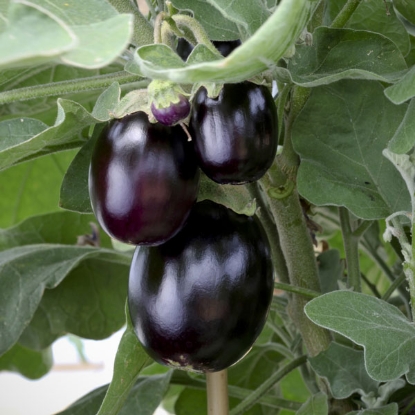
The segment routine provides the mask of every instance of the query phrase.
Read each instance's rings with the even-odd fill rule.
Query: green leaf
[[[378,80],[389,83],[398,79],[402,71],[407,69],[405,60],[398,48],[391,40],[377,33],[347,29],[333,29],[325,27],[318,27],[313,34],[313,46],[301,45],[296,46],[296,54],[289,60],[287,69],[277,67],[277,71],[283,78],[287,77],[291,81],[299,85],[310,87],[329,84],[346,78],[357,79]]]
[[[413,66],[400,80],[393,85],[385,89],[385,94],[393,103],[398,105],[414,97],[415,97],[415,66]]]
[[[408,106],[404,117],[401,123],[389,143],[388,148],[391,151],[398,154],[404,154],[410,151],[414,147],[415,143],[415,99],[411,99]]]
[[[127,302],[125,308],[125,313],[127,324],[126,329],[121,339],[117,352],[114,364],[114,372],[113,377],[97,415],[115,415],[123,406],[126,399],[138,377],[142,369],[150,364],[152,360],[144,350],[137,337],[134,331],[129,312]],[[165,379],[169,380],[172,372],[169,373]],[[137,411],[132,410],[132,413]]]
[[[128,44],[132,35],[133,25],[133,16],[125,14],[119,14],[108,2],[100,0],[90,0],[86,2],[82,0],[74,0],[70,2],[51,2],[44,0],[29,0],[28,4],[32,5],[47,14],[54,17],[60,24],[76,36],[76,44],[65,53],[60,55],[61,60],[67,64],[88,68],[97,68],[105,66],[118,57]]]
[[[394,0],[393,3],[394,8],[399,11],[399,12],[404,18],[410,22],[415,25],[415,4],[412,2],[408,0]]]
[[[305,307],[306,315],[316,324],[339,333],[364,347],[365,364],[367,371],[371,378],[380,382],[391,381],[405,374],[409,383],[414,384],[415,380],[415,327],[396,307],[374,297],[359,293],[347,291],[337,291],[320,296],[310,301]]]
[[[397,210],[410,210],[410,202],[404,181],[387,160],[383,157],[382,152],[397,129],[405,113],[405,106],[397,107],[384,98],[382,86],[376,82],[354,81],[345,80],[334,84],[314,89],[304,108],[294,122],[292,135],[294,147],[301,159],[298,175],[298,189],[301,195],[315,205],[326,205],[345,206],[357,217],[367,219],[385,218]]]
[[[10,147],[17,146],[31,138],[31,137],[40,133],[49,127],[42,122],[36,119],[26,118],[19,118],[0,122],[0,136],[3,138],[0,142],[0,152]]]
[[[136,413],[142,415],[152,415],[159,405],[168,388],[171,372],[168,373],[149,377],[140,377],[129,394],[124,406],[118,413],[118,415],[130,415]],[[83,397],[74,403],[64,411],[60,412],[55,415],[96,415],[107,389],[107,385],[96,389]]]
[[[50,348],[40,351],[35,351],[24,347],[21,345],[17,344],[0,357],[0,371],[5,370],[19,373],[29,379],[38,379],[48,373],[53,364],[53,356],[52,351]]]
[[[398,404],[394,402],[384,406],[377,408],[365,409],[361,409],[363,410],[349,412],[347,415],[398,415]]]
[[[252,214],[252,198],[249,193],[249,192],[245,186],[224,185],[220,185],[214,182],[202,173],[201,176],[199,192],[198,197],[198,201],[208,199],[224,205],[232,209],[237,213]]]
[[[13,248],[0,252],[0,284],[3,288],[0,292],[0,355],[11,348],[15,343],[32,318],[40,302],[45,289],[55,288],[60,282],[84,260],[92,258],[98,258],[106,261],[123,263],[128,267],[130,261],[128,256],[110,250],[86,247],[50,244],[38,244]]]
[[[323,252],[317,256],[317,261],[318,267],[321,292],[324,293],[330,292],[339,289],[338,281],[341,280],[344,274],[344,265],[341,261],[339,251],[336,249],[330,249]]]
[[[53,152],[67,150],[82,145],[86,140],[81,133],[84,128],[97,122],[97,120],[91,115],[79,104],[71,100],[58,99],[58,113],[55,125],[46,129],[22,142],[16,143],[8,139],[7,147],[3,147],[0,152],[0,171],[14,165]],[[15,123],[15,120],[9,121]]]
[[[16,225],[6,229],[0,229],[0,251],[11,248],[20,246],[47,243],[56,243],[70,245],[75,245],[79,236],[86,235],[91,233],[91,221],[95,221],[94,215],[81,215],[70,212],[60,211],[32,217],[28,218]],[[100,232],[99,237],[99,243],[101,247],[112,248],[111,240],[104,232]]]
[[[56,288],[45,290],[38,308],[33,316],[32,320],[20,337],[19,343],[31,348],[40,349],[46,347],[59,337],[67,333],[71,333],[83,338],[97,340],[104,339],[120,329],[125,323],[123,308],[127,294],[129,266],[129,261],[118,260],[114,258],[105,259],[106,258],[85,258],[69,272]]]
[[[228,0],[208,0],[208,2],[221,12],[222,15],[227,19],[236,23],[238,27],[243,27],[244,31],[250,36],[266,21],[270,14],[263,1],[259,0],[255,0],[247,2],[243,0],[235,0],[230,3]]]
[[[135,57],[142,73],[153,79],[168,79],[175,82],[186,84],[204,81],[227,82],[239,82],[255,75],[275,65],[285,52],[298,38],[306,24],[311,6],[310,2],[306,0],[284,0],[277,8],[273,15],[245,42],[231,53],[228,57],[211,62],[206,62],[193,65],[187,65],[183,63],[176,53],[165,45],[157,45],[145,46],[138,48]]]
[[[367,373],[365,368],[363,351],[357,350],[332,342],[327,350],[324,351],[315,357],[309,359],[311,366],[319,376],[324,377],[328,380],[333,397],[337,399],[346,399],[356,392],[362,395],[371,393],[377,394],[379,383],[373,380]]]
[[[64,174],[75,153],[72,151],[68,151],[57,154],[53,154],[24,163],[18,165],[4,171],[0,171],[0,209],[1,213],[0,218],[0,227],[7,227],[15,224],[31,215],[40,214],[59,210],[59,191]]]
[[[311,396],[302,406],[296,413],[296,415],[328,415],[328,406],[327,397],[324,393],[320,392],[315,395]]]
[[[83,145],[75,157],[68,169],[63,179],[60,194],[59,206],[65,209],[82,213],[93,213],[89,196],[88,183],[88,174],[91,157],[97,137],[94,130],[94,136]]]
[[[409,52],[410,46],[409,36],[401,22],[396,15],[392,7],[386,6],[384,2],[360,2],[358,8],[353,12],[345,27],[358,30],[364,30],[378,33],[383,35],[391,40],[397,45],[404,56]],[[388,12],[385,11],[387,7]]]
[[[71,50],[61,57],[62,61],[66,64],[76,66],[88,68],[99,68],[107,65],[120,55],[128,45],[132,33],[133,21],[132,16],[123,14],[111,18],[101,22],[91,23],[87,25],[73,26],[72,27],[79,41],[79,46],[75,49]]]
[[[102,121],[107,121],[111,119],[111,113],[118,104],[120,100],[121,90],[119,83],[115,82],[102,93],[98,98],[92,111],[91,115],[95,118]]]
[[[20,66],[37,65],[51,60],[59,56],[63,53],[75,47],[77,42],[75,34],[67,27],[63,26],[54,16],[47,15],[31,4],[25,4],[11,3],[8,15],[9,21],[5,31],[0,34],[0,68],[4,68]],[[36,39],[35,43],[32,39]]]
[[[236,24],[223,16],[220,11],[206,1],[200,2],[196,2],[193,0],[171,0],[174,7],[182,11],[186,11],[190,10],[193,12],[194,18],[201,23],[208,34],[209,38],[213,40],[221,40],[225,41],[238,39],[240,35]]]

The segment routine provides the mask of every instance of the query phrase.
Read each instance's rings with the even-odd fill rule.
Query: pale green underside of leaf
[[[182,11],[192,11],[194,16],[203,26],[211,40],[234,40],[239,38],[239,32],[236,24],[233,22],[227,19],[213,6],[206,1],[184,0],[173,0],[172,3],[176,8]]]
[[[415,97],[415,66],[413,66],[398,82],[391,86],[385,89],[385,94],[393,103],[398,105],[414,97]]]
[[[292,82],[307,87],[314,87],[331,83],[344,79],[359,79],[378,80],[390,83],[398,79],[402,71],[407,69],[405,61],[397,46],[389,39],[379,34],[366,31],[361,31],[350,29],[333,29],[326,27],[320,27],[313,33],[313,46],[301,45],[296,47],[296,53],[293,58],[289,60],[287,69],[277,67],[277,74],[283,78],[287,78]]]
[[[380,382],[391,381],[405,374],[409,383],[415,384],[415,327],[396,307],[369,295],[348,291],[338,291],[323,295],[310,301],[305,308],[306,314],[314,323],[339,333],[364,347],[365,365],[367,371],[371,378]]]
[[[398,404],[394,402],[384,406],[377,408],[365,409],[361,409],[363,410],[349,412],[348,415],[398,415]]]
[[[320,392],[315,395],[311,396],[302,406],[296,413],[296,415],[328,415],[328,406],[327,397],[324,393]]]
[[[294,147],[301,159],[298,175],[298,189],[301,195],[315,205],[324,205],[345,206],[358,217],[365,219],[376,219],[386,217],[396,211],[410,209],[410,199],[404,182],[393,166],[381,153],[401,123],[406,110],[405,106],[395,106],[384,97],[381,85],[374,82],[344,80],[330,85],[313,89],[312,93],[303,110],[294,122],[292,135]]]
[[[415,143],[415,99],[411,99],[408,106],[404,117],[402,121],[388,145],[388,149],[393,152],[399,154],[404,154],[410,151],[414,147]]]
[[[0,68],[5,68],[39,64],[50,61],[61,61],[71,65],[87,68],[100,68],[107,65],[118,57],[128,44],[132,34],[133,26],[133,16],[125,14],[118,14],[116,10],[105,1],[94,0],[84,1],[77,0],[59,3],[40,0],[20,0],[20,3],[11,3],[7,13],[8,25],[0,35]]]
[[[204,81],[221,82],[239,82],[255,75],[275,65],[290,45],[298,38],[306,24],[311,6],[310,2],[306,0],[284,0],[277,8],[273,15],[244,43],[233,51],[228,57],[211,62],[206,62],[187,66],[169,47],[162,45],[143,46],[137,50],[135,58],[143,75],[156,79],[169,79],[175,82],[186,84]]]
[[[17,247],[0,252],[0,284],[2,288],[0,295],[0,354],[6,352],[17,340],[30,321],[40,302],[45,288],[55,288],[73,269],[87,259],[94,258],[128,264],[129,260],[123,255],[110,250],[67,245],[47,244],[38,244]]]
[[[310,359],[311,366],[318,375],[324,377],[328,380],[333,397],[337,399],[345,399],[356,393],[360,393],[360,395],[372,393],[376,395],[379,383],[375,381],[367,374],[364,363],[364,356],[363,351],[357,350],[332,342],[327,350],[324,351],[317,356]]]

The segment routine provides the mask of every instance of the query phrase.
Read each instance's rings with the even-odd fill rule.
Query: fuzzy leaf
[[[345,206],[357,217],[365,219],[376,219],[386,217],[398,210],[409,210],[410,202],[404,181],[390,163],[383,157],[382,152],[397,129],[405,114],[405,106],[395,106],[385,99],[381,85],[373,82],[345,80],[337,83],[314,89],[304,108],[295,121],[293,128],[293,141],[295,149],[300,156],[301,162],[298,174],[298,189],[301,195],[315,205],[324,205]]]
[[[391,381],[405,374],[409,383],[415,384],[415,327],[396,307],[374,297],[359,293],[347,291],[337,291],[320,296],[310,301],[305,307],[306,315],[316,324],[339,333],[364,347],[365,365],[368,373],[372,379],[381,382]]]
[[[379,383],[370,378],[366,371],[364,363],[364,356],[363,351],[355,350],[337,343],[332,342],[327,350],[322,352],[314,358],[310,358],[310,364],[319,376],[325,377],[329,382],[331,391],[334,397],[338,399],[346,399],[356,392],[362,395],[372,393],[376,394],[378,389]]]

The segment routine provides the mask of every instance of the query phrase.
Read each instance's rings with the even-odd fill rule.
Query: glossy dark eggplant
[[[167,127],[157,124],[151,124],[145,112],[137,112],[121,119],[112,121],[103,131],[96,143],[92,156],[89,173],[89,192],[93,210],[101,227],[113,238],[126,243],[151,245],[162,243],[174,236],[181,228],[197,198],[200,173],[196,163],[193,148],[181,126]]]
[[[278,140],[278,124],[276,107],[270,91],[265,87],[247,81],[239,84],[225,84],[217,98],[209,98],[204,87],[198,90],[193,101],[190,124],[194,144],[200,167],[209,178],[220,184],[240,184],[255,181],[262,177],[271,165],[276,155]]]
[[[236,363],[249,351],[264,326],[273,294],[273,270],[269,242],[262,226],[257,218],[238,214],[230,209],[211,201],[206,200],[195,205],[185,225],[177,235],[162,245],[151,247],[141,246],[136,248],[130,270],[128,294],[129,310],[137,337],[149,355],[159,363],[169,366],[197,372],[219,371]]]

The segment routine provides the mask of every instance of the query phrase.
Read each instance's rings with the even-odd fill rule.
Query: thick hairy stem
[[[134,17],[134,29],[133,31],[132,42],[137,46],[145,45],[153,43],[153,29],[151,25],[148,21],[140,12],[138,8],[129,0],[109,0],[110,3],[116,8],[118,12],[123,13],[131,13]]]
[[[289,282],[288,272],[285,261],[275,223],[269,209],[269,202],[264,193],[260,189],[257,182],[246,185],[246,186],[250,194],[256,201],[258,208],[257,214],[266,231],[271,247],[274,269],[277,277],[280,282],[288,284]]]
[[[0,104],[7,104],[13,102],[45,97],[52,96],[60,96],[66,94],[75,93],[83,91],[104,89],[110,86],[113,82],[117,82],[120,84],[126,84],[137,83],[137,88],[144,88],[148,85],[149,81],[123,71],[109,74],[91,77],[51,83],[16,89],[0,93]]]
[[[358,6],[360,4],[361,0],[348,0],[340,12],[333,21],[331,25],[332,28],[343,28],[346,24]]]

